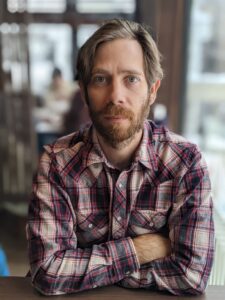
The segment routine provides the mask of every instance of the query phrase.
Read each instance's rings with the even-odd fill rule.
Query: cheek
[[[149,90],[147,86],[148,85],[136,85],[138,86],[134,86],[128,91],[129,93],[129,98],[133,100],[134,101],[135,99],[137,103],[137,100],[141,101],[143,104],[143,99],[145,100],[147,99],[149,94]]]
[[[105,106],[106,105],[106,101],[104,101],[104,99],[101,94],[93,92],[89,93],[89,104],[88,102],[89,111],[92,111],[93,113],[97,113],[101,111]]]
[[[101,89],[90,89],[88,90],[89,102],[91,102],[95,105],[93,106],[104,104],[102,103],[106,102],[106,97],[107,93]]]

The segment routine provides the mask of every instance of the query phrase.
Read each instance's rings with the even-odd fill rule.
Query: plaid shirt
[[[214,233],[210,182],[206,165],[197,147],[163,127],[159,128],[147,120],[144,125],[143,138],[130,168],[120,172],[112,167],[102,152],[92,127],[57,140],[54,144],[45,147],[45,152],[41,158],[38,172],[34,182],[32,197],[30,202],[27,229],[32,280],[35,287],[45,295],[71,293],[106,285],[117,284],[130,288],[142,288],[162,290],[178,295],[200,293],[205,289],[212,265],[214,246]],[[139,265],[132,238],[147,233],[162,233],[171,240],[172,252],[170,256],[155,260],[142,266]]]

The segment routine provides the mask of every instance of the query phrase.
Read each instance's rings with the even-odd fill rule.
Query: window
[[[18,12],[22,12],[26,11],[30,13],[57,13],[61,13],[65,11],[66,9],[66,0],[8,0],[7,3],[7,7],[9,12],[13,13]]]
[[[187,93],[186,118],[184,126],[186,136],[197,143],[205,153],[210,170],[213,186],[214,200],[215,206],[222,217],[225,221],[225,197],[224,199],[225,189],[224,181],[225,175],[225,113],[225,54],[225,2],[221,0],[193,0],[190,29],[189,50],[189,56],[187,82]]]
[[[31,89],[34,94],[37,95],[43,94],[47,85],[50,81],[52,71],[55,66],[59,67],[63,72],[66,79],[72,79],[72,30],[70,26],[65,24],[32,24],[28,26],[29,38],[30,67],[31,83]]]
[[[76,8],[79,13],[127,13],[131,14],[135,12],[136,7],[135,2],[135,0],[122,0],[124,1],[118,0],[109,0],[111,1],[105,0],[76,0]]]
[[[81,24],[83,25],[79,25],[77,29],[77,45],[79,49],[93,33],[98,29],[98,25],[94,24]]]

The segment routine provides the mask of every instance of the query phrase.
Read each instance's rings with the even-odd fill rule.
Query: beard
[[[150,102],[148,97],[143,104],[137,115],[131,110],[116,105],[111,102],[106,105],[102,110],[98,111],[94,110],[89,101],[89,113],[94,126],[98,132],[109,145],[116,149],[120,149],[129,144],[138,132],[143,129],[144,120],[146,119],[149,113],[150,109]],[[110,123],[104,122],[104,116],[111,117],[120,117],[125,118],[129,122],[129,126],[122,126],[118,123]]]

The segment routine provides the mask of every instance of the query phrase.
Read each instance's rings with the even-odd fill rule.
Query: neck
[[[128,168],[131,163],[135,153],[139,145],[142,138],[143,130],[141,130],[135,134],[132,138],[132,139],[127,140],[119,144],[115,147],[112,147],[96,130],[96,133],[99,143],[104,154],[109,162],[116,168],[120,170],[124,170],[124,169]]]

